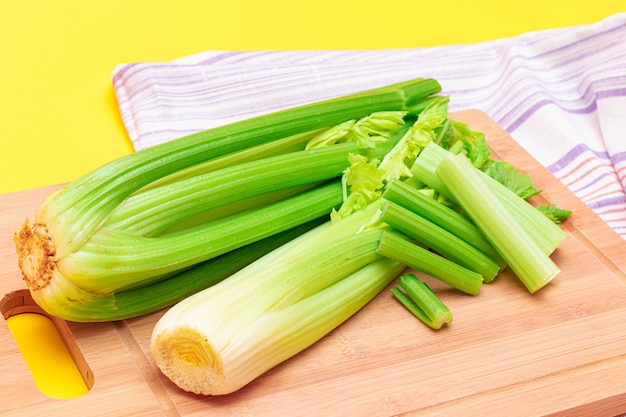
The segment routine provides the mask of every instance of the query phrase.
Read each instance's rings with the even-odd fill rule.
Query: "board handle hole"
[[[37,387],[42,394],[55,399],[68,399],[80,397],[88,393],[94,385],[94,376],[81,351],[66,321],[48,314],[35,303],[27,289],[13,291],[5,295],[0,302],[0,310],[15,341],[25,361]]]

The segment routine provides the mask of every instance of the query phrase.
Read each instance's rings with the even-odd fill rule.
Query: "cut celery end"
[[[443,325],[452,323],[453,319],[453,315],[449,309],[431,290],[428,285],[412,274],[405,274],[397,281],[404,292],[398,288],[392,288],[393,295],[411,312],[421,321],[433,329],[440,329]]]
[[[383,231],[380,237],[377,253],[388,258],[395,260],[415,269],[423,272],[465,293],[472,295],[477,295],[483,283],[483,279],[480,274],[463,267],[445,258],[415,244],[402,237],[396,233],[391,233]]]
[[[458,202],[482,231],[509,266],[530,292],[534,293],[553,279],[560,271],[543,248],[539,247],[499,198],[487,184],[483,176],[472,165],[464,155],[454,155],[450,154],[442,160],[436,171],[438,175]]]

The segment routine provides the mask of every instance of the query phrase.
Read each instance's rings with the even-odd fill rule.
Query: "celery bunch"
[[[433,79],[418,79],[331,100],[274,113],[193,134],[116,160],[69,184],[47,198],[38,209],[33,222],[27,220],[14,236],[20,269],[34,299],[48,313],[73,321],[102,321],[128,318],[169,305],[217,281],[210,274],[225,277],[284,242],[278,235],[326,216],[342,202],[341,174],[349,165],[349,155],[362,155],[368,158],[381,158],[393,143],[378,140],[404,127],[405,121],[424,108],[430,97],[440,91],[440,85]],[[354,120],[350,135],[355,139],[316,149],[306,149],[307,142],[336,131],[333,127]],[[204,284],[191,271],[200,264],[205,272]]]

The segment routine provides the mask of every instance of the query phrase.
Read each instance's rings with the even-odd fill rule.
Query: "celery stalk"
[[[403,110],[440,91],[437,81],[430,79],[417,79],[360,93],[290,109],[261,116],[200,132],[125,156],[91,172],[55,193],[42,204],[36,216],[36,223],[45,224],[47,233],[55,243],[55,253],[60,257],[79,248],[110,214],[127,196],[156,180],[185,168],[246,148],[289,136],[331,126],[349,119],[359,118],[376,111]]]
[[[559,273],[559,269],[545,252],[529,235],[489,186],[479,171],[475,169],[464,155],[454,155],[450,154],[441,161],[436,172],[458,202],[490,241],[513,271],[532,294],[547,284]]]
[[[240,200],[207,210],[201,213],[187,217],[162,231],[158,236],[161,237],[176,234],[184,233],[201,228],[212,222],[218,222],[227,217],[250,210],[261,208],[322,186],[327,181],[287,188],[263,194]]]
[[[565,232],[537,209],[500,183],[481,171],[476,170],[485,182],[485,184],[509,210],[529,236],[540,246],[545,254],[551,254],[562,242],[565,237]],[[412,168],[413,174],[420,180],[450,200],[455,201],[456,197],[448,190],[447,183],[437,176],[436,170],[442,160],[450,153],[434,143],[430,143],[420,154]]]
[[[86,298],[80,303],[67,302],[62,314],[70,320],[96,322],[120,320],[144,315],[174,304],[195,293],[215,285],[249,264],[266,254],[326,221],[323,217],[314,220],[279,233],[195,265],[187,269],[183,269],[165,276],[155,283],[124,291]]]
[[[426,249],[395,233],[391,233],[387,231],[382,231],[377,253],[381,255],[400,262],[408,266],[425,273],[465,293],[472,295],[477,295],[483,283],[483,278],[479,273],[472,271]]]
[[[298,151],[239,164],[199,175],[137,194],[129,197],[113,210],[103,227],[127,231],[140,236],[157,236],[164,230],[189,217],[220,206],[251,197],[279,190],[339,177],[348,165],[348,156],[352,153],[378,154],[384,152],[384,148],[368,149],[359,149],[355,143],[345,143],[317,149]]]
[[[421,216],[467,242],[494,260],[496,260],[501,267],[505,265],[501,257],[482,233],[471,221],[468,217],[442,204],[407,184],[407,182],[395,181],[388,184],[383,194],[383,198],[393,202]]]
[[[304,150],[306,145],[311,139],[326,129],[318,129],[294,135],[238,150],[225,155],[202,162],[174,172],[152,182],[139,190],[140,192],[158,187],[163,185],[175,183],[183,179],[194,177],[200,174],[205,174],[209,172],[247,162],[269,157],[297,151]]]
[[[65,277],[84,290],[99,293],[118,291],[151,283],[161,275],[185,268],[285,230],[329,214],[332,208],[341,204],[341,186],[338,179],[325,185],[269,205],[229,216],[218,222],[212,222],[188,232],[164,236],[157,238],[146,238],[121,230],[102,228],[77,252],[68,255],[58,262],[57,268]]]
[[[155,326],[152,337],[151,349],[156,362],[164,374],[180,387],[188,391],[208,395],[226,394],[235,391],[272,367],[307,347],[344,321],[386,286],[405,267],[400,263],[386,259],[376,253],[380,231],[390,229],[384,224],[369,224],[380,204],[375,203],[333,224],[327,223],[295,239],[249,265],[222,282],[183,300],[167,311]]]
[[[151,343],[151,350],[157,364],[165,375],[183,390],[206,395],[222,395],[231,393],[243,387],[270,369],[312,345],[348,319],[374,297],[405,267],[400,264],[384,258],[372,262],[359,269],[333,284],[284,308],[269,310],[243,320],[230,316],[225,319],[214,314],[210,309],[206,309],[206,317],[217,321],[224,328],[236,327],[238,332],[225,337],[201,324],[194,312],[208,301],[201,292],[190,298],[184,305],[179,303],[167,312],[154,328]],[[220,306],[225,300],[216,298],[214,303]],[[241,300],[244,304],[250,300]]]
[[[498,263],[462,239],[415,213],[393,202],[386,201],[381,210],[380,220],[412,238],[417,242],[439,253],[449,259],[471,270],[480,274],[485,282],[491,282],[496,276],[500,270]]]
[[[428,285],[412,274],[403,274],[398,281],[404,292],[398,288],[392,288],[392,294],[414,315],[421,321],[433,329],[439,329],[445,324],[450,324],[453,320],[453,315],[449,309],[431,290]]]
[[[141,312],[163,306],[149,296],[150,292],[134,291],[155,284],[172,275],[170,287],[173,291],[171,299],[177,298],[177,292],[186,294],[184,281],[180,281],[175,273],[185,271],[193,266],[273,235],[329,214],[331,209],[341,203],[341,186],[338,180],[327,185],[279,202],[275,204],[228,217],[222,221],[210,223],[189,233],[177,234],[157,239],[138,237],[113,230],[108,233],[100,233],[83,246],[80,251],[62,259],[54,270],[54,276],[46,285],[32,292],[33,298],[47,313],[69,320],[78,322],[117,319],[135,316],[132,306],[141,307]],[[127,246],[119,245],[121,237]]]

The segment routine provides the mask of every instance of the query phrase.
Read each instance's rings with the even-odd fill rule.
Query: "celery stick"
[[[360,150],[355,143],[345,143],[317,149],[298,151],[239,164],[203,174],[139,193],[129,197],[114,209],[103,226],[127,231],[140,236],[154,236],[186,218],[226,204],[278,190],[331,179],[339,176],[349,164],[348,155],[352,153],[369,153],[384,152],[378,149]]]
[[[433,322],[419,306],[404,292],[400,289],[395,287],[391,289],[391,291],[394,297],[409,311],[416,317],[421,321],[427,325],[432,328],[436,328],[433,324]]]
[[[390,201],[386,201],[381,210],[381,220],[420,243],[459,264],[482,275],[484,282],[491,282],[496,276],[500,270],[498,263],[462,239],[415,213],[401,206]]]
[[[489,186],[479,171],[475,169],[464,155],[454,155],[450,154],[443,159],[436,170],[437,175],[445,182],[447,187],[458,202],[490,241],[513,271],[532,294],[547,284],[559,273],[559,269],[545,252],[529,235]]]
[[[387,187],[383,194],[384,198],[410,210],[462,239],[476,248],[497,262],[502,268],[505,264],[498,253],[484,236],[480,230],[473,224],[469,218],[449,207],[442,204],[409,185],[405,182],[397,181],[392,181]]]
[[[483,282],[482,276],[478,273],[463,267],[447,259],[413,243],[395,233],[384,231],[381,234],[377,253],[388,258],[393,259],[415,269],[423,272],[446,283],[451,286],[470,295],[476,295],[479,291]]]
[[[199,163],[169,174],[152,182],[138,191],[141,192],[164,185],[174,183],[181,180],[238,164],[287,153],[303,150],[310,139],[326,129],[317,129],[275,140],[232,152],[228,154]]]
[[[212,222],[187,232],[155,238],[146,238],[119,230],[102,228],[86,243],[80,251],[68,255],[58,262],[58,270],[75,285],[87,291],[104,293],[123,290],[152,283],[162,275],[187,267],[312,220],[329,214],[332,208],[341,204],[341,185],[339,179],[328,184],[264,207],[250,210],[227,217],[218,222]]]
[[[37,223],[45,224],[47,232],[55,242],[56,256],[61,257],[79,248],[121,202],[129,195],[154,181],[185,168],[246,148],[289,136],[331,126],[350,119],[362,117],[376,111],[403,110],[440,91],[441,87],[436,80],[420,78],[350,95],[259,116],[193,134],[127,155],[111,162],[74,181],[48,198],[37,213]]]
[[[412,313],[421,321],[433,329],[439,329],[445,324],[453,323],[453,315],[449,309],[431,290],[428,285],[412,274],[405,274],[399,279],[398,283],[404,290],[404,292],[398,288],[392,288],[393,295]]]
[[[162,232],[158,237],[188,232],[192,230],[201,228],[211,222],[217,222],[229,216],[249,210],[258,209],[316,188],[322,186],[326,181],[325,182],[315,183],[283,189],[263,194],[213,208],[193,216],[188,217]]]
[[[75,305],[82,310],[79,315],[83,321],[87,316],[89,321],[109,321],[129,318],[143,315],[174,304],[189,296],[220,282],[262,256],[327,221],[324,216],[311,221],[226,253],[222,255],[197,264],[190,268],[176,273],[159,282],[132,290],[116,293],[111,295],[115,300],[115,309],[106,309],[99,301],[96,305],[82,304]]]
[[[565,232],[537,209],[500,183],[481,171],[475,170],[483,179],[486,185],[509,210],[529,236],[535,241],[545,254],[551,254],[562,242],[565,237]],[[456,197],[447,189],[447,184],[438,177],[436,170],[440,163],[450,152],[431,142],[420,154],[412,168],[413,174],[420,180],[450,200],[456,203]]]

